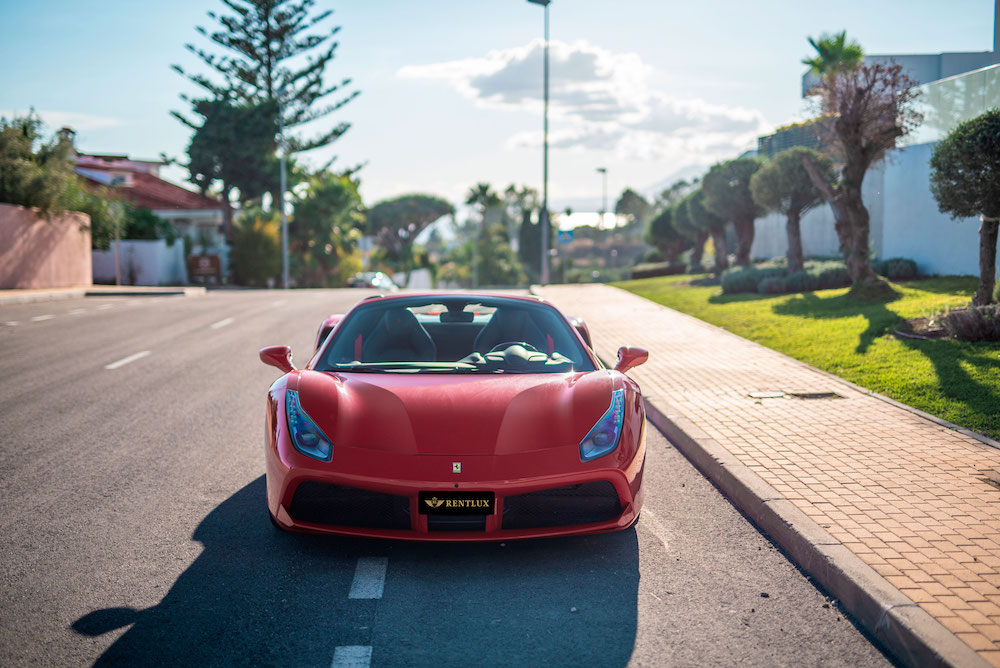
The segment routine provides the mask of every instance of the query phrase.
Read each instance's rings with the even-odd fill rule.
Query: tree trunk
[[[710,232],[713,241],[715,260],[714,273],[721,274],[728,266],[727,251],[726,247],[725,234],[723,230],[714,230]]]
[[[734,227],[736,232],[738,245],[736,262],[740,265],[747,266],[751,264],[750,254],[755,232],[754,225],[754,220],[752,217],[748,219],[740,219],[734,220]]]
[[[839,200],[842,206],[845,220],[838,220],[836,226],[847,271],[854,285],[884,283],[872,269],[869,256],[869,214],[863,202],[861,194],[860,179],[856,185],[849,179],[845,178],[841,196]]]
[[[704,246],[708,237],[708,233],[704,231],[699,231],[695,240],[690,259],[689,271],[694,273],[702,271],[702,260],[704,252]]]
[[[981,215],[980,240],[980,256],[979,260],[980,276],[979,286],[973,301],[974,306],[990,304],[993,300],[998,234],[1000,230],[1000,218],[989,218]]]
[[[788,245],[787,254],[788,268],[790,272],[800,271],[804,268],[803,256],[803,252],[800,227],[800,211],[791,211],[787,214],[786,227]]]

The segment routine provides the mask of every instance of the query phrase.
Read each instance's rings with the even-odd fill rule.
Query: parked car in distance
[[[348,282],[348,287],[355,288],[372,288],[380,290],[384,292],[394,292],[398,290],[398,287],[389,276],[381,272],[362,272],[354,275]]]

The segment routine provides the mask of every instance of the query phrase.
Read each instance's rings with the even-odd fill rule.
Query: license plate
[[[459,492],[446,491],[442,492],[419,492],[418,498],[419,514],[446,515],[474,515],[493,514],[495,506],[495,494],[491,492]]]

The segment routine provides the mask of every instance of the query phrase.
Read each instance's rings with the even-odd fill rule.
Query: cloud
[[[648,82],[653,70],[635,53],[615,53],[583,41],[570,43],[550,42],[550,146],[563,149],[612,151],[622,158],[688,160],[704,164],[740,151],[770,127],[759,111],[738,106],[714,104],[698,99],[680,99],[653,89]],[[543,41],[537,40],[523,46],[489,52],[486,56],[425,65],[404,66],[396,75],[405,79],[442,80],[483,108],[542,112]],[[542,131],[518,133],[508,139],[508,148],[534,147],[542,145]]]
[[[57,130],[63,127],[69,127],[76,131],[88,131],[121,126],[126,124],[123,120],[112,117],[87,114],[69,111],[49,110],[36,110],[35,112],[49,128]],[[10,117],[27,115],[28,111],[11,111],[4,116]]]

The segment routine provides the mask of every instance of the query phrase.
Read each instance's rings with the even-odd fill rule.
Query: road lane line
[[[76,315],[84,313],[87,309],[78,308],[77,309],[73,309],[68,312],[69,315]]]
[[[226,326],[234,322],[234,318],[230,317],[231,318],[226,318],[210,325],[211,329],[218,329]]]
[[[280,306],[286,303],[286,300],[282,299],[278,300],[276,300],[272,302],[272,306],[276,306],[274,307]]]
[[[330,668],[367,668],[371,665],[372,646],[337,646],[335,650]]]
[[[107,365],[104,368],[108,370],[114,370],[132,362],[150,355],[152,353],[148,350],[139,352]]]
[[[96,307],[97,310],[106,310],[112,308],[113,304],[103,304]]]
[[[19,325],[19,321],[7,321],[2,323],[3,326],[15,326]]]
[[[54,318],[54,315],[48,314],[44,314],[46,315],[41,315],[32,317],[31,320],[33,322],[37,322],[49,320]]]
[[[349,599],[380,599],[383,594],[388,558],[384,557],[362,557],[358,559],[354,578],[349,595]]]

